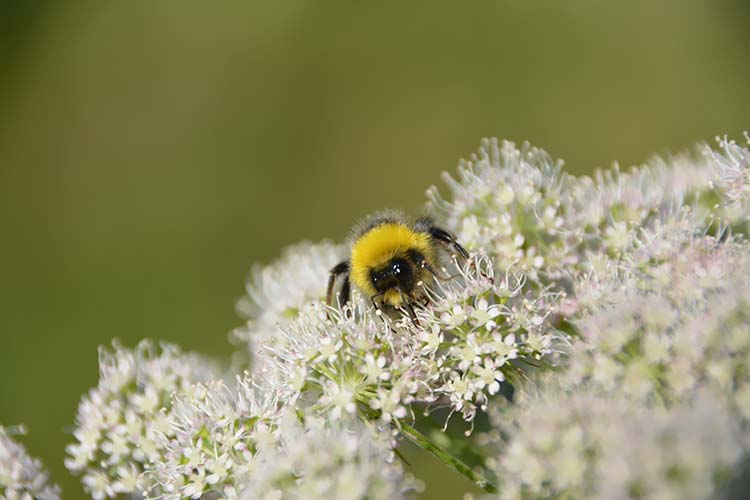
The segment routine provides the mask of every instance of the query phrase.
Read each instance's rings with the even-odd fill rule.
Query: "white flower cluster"
[[[311,302],[320,301],[325,298],[326,285],[330,269],[344,257],[344,247],[327,241],[316,244],[302,242],[285,249],[281,257],[270,265],[264,267],[257,264],[252,268],[251,276],[246,285],[246,295],[237,302],[237,311],[248,320],[243,327],[235,329],[230,337],[234,343],[245,345],[252,359],[254,371],[260,368],[260,363],[255,355],[268,340],[277,341],[279,327],[286,326],[299,315],[300,311]]]
[[[146,494],[147,498],[167,500],[191,499],[234,499],[248,481],[258,449],[275,448],[278,437],[277,421],[278,403],[273,394],[273,388],[255,388],[247,379],[238,377],[236,383],[231,387],[222,382],[215,382],[193,385],[189,392],[175,396],[164,430],[158,432],[163,451],[152,461],[145,475],[154,487]]]
[[[644,231],[626,261],[617,263],[616,268],[580,287],[584,295],[592,289],[600,288],[599,304],[576,322],[582,338],[574,344],[565,380],[571,384],[592,383],[607,391],[617,390],[646,403],[655,398],[666,404],[683,399],[700,387],[711,385],[729,395],[735,395],[738,410],[750,420],[750,248],[748,244],[726,236],[722,241],[710,236],[696,236],[676,222],[656,232]]]
[[[710,152],[700,157],[681,155],[666,162],[657,158],[645,166],[622,173],[618,167],[597,172],[594,177],[573,177],[561,171],[562,162],[553,160],[543,151],[525,144],[518,150],[514,143],[484,140],[478,154],[459,165],[457,179],[444,174],[452,199],[444,199],[433,186],[428,191],[428,207],[446,227],[455,231],[459,240],[471,249],[482,249],[492,257],[498,270],[504,270],[515,264],[530,279],[529,284],[556,285],[569,290],[570,282],[590,270],[591,258],[614,257],[624,253],[636,230],[682,214],[683,207],[691,207],[694,224],[707,224],[712,218],[722,217],[733,220],[747,216],[750,167],[747,150],[727,140],[721,143],[722,152]],[[735,211],[728,215],[726,208],[731,205]]]
[[[723,400],[711,393],[699,393],[690,404],[681,404],[671,409],[643,407],[625,398],[588,391],[559,391],[547,389],[529,400],[520,402],[511,413],[493,416],[495,425],[507,427],[508,418],[513,418],[512,439],[495,465],[502,480],[501,498],[515,499],[562,498],[604,498],[617,499],[656,498],[669,500],[712,498],[735,473],[746,452],[742,445],[740,429]]]
[[[67,446],[66,468],[75,473],[82,473],[83,488],[96,500],[123,494],[141,494],[151,487],[143,474],[146,466],[161,457],[164,451],[159,433],[169,432],[168,418],[172,393],[189,391],[193,383],[217,377],[211,364],[197,356],[184,354],[175,346],[163,343],[159,349],[149,341],[143,341],[133,350],[123,348],[115,342],[112,351],[102,348],[99,353],[100,380],[97,386],[84,396],[78,408],[74,435],[77,442]]]
[[[544,151],[524,144],[520,150],[511,142],[498,143],[495,139],[483,141],[479,153],[470,160],[459,162],[457,180],[445,172],[443,178],[451,193],[451,200],[444,199],[434,186],[428,189],[428,208],[445,227],[454,231],[459,241],[470,250],[481,250],[492,257],[499,273],[514,266],[535,281],[540,273],[551,272],[553,266],[563,266],[570,251],[568,247],[576,243],[560,232],[564,223],[563,202],[568,193],[569,176],[561,171],[562,162],[552,160]]]
[[[720,142],[721,151],[717,152],[709,149],[708,153],[713,160],[714,172],[712,183],[718,191],[721,201],[721,206],[727,211],[724,215],[727,220],[735,224],[745,224],[743,229],[747,230],[750,219],[750,150],[724,137]],[[750,134],[745,133],[746,144],[750,145]]]
[[[611,200],[639,190],[648,195],[641,200],[633,198],[627,208],[634,216],[622,228],[616,252],[605,245],[583,245],[570,292],[558,310],[575,332],[560,368],[518,388],[516,404],[507,411],[493,411],[491,435],[500,443],[490,461],[500,482],[502,498],[710,498],[719,493],[728,480],[747,467],[750,451],[750,244],[740,230],[748,210],[742,206],[741,194],[750,188],[748,150],[723,141],[723,153],[713,153],[686,171],[680,194],[664,189],[678,181],[673,165],[603,183],[621,186],[607,197]],[[613,212],[615,205],[592,196],[591,201],[600,206],[590,211]],[[659,174],[661,188],[641,186],[641,180]],[[606,190],[595,186],[588,193]]]
[[[388,422],[408,417],[411,403],[447,402],[469,422],[474,419],[478,407],[483,408],[490,397],[499,391],[501,383],[553,353],[553,339],[550,315],[559,295],[546,292],[523,294],[523,278],[507,273],[500,279],[495,279],[493,267],[486,256],[477,255],[456,270],[458,277],[427,291],[434,296],[431,303],[416,311],[416,321],[406,317],[398,321],[388,320],[355,294],[353,304],[342,311],[315,304],[302,313],[299,319],[283,330],[285,337],[276,344],[270,344],[259,354],[275,376],[285,381],[294,398],[304,393],[304,398],[319,415],[327,411],[333,419],[356,412]]]
[[[44,470],[40,461],[29,456],[23,446],[12,439],[10,430],[0,426],[0,498],[7,500],[60,500],[60,489],[56,486],[49,483],[49,474]]]
[[[277,447],[267,447],[259,453],[257,466],[242,496],[242,500],[303,500],[317,498],[336,500],[385,500],[406,498],[409,493],[420,489],[421,485],[409,475],[405,475],[402,467],[394,458],[392,438],[390,430],[374,428],[355,419],[334,421],[310,417],[301,422],[293,415],[287,415],[281,426],[280,439]]]

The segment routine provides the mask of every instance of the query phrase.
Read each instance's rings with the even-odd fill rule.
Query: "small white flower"
[[[477,375],[478,379],[475,383],[478,390],[482,391],[486,386],[490,395],[494,395],[499,392],[500,386],[499,382],[505,381],[505,377],[502,371],[496,369],[495,364],[491,358],[486,358],[482,366],[476,366],[472,367],[472,371]]]
[[[518,357],[519,350],[516,346],[516,337],[514,333],[509,333],[504,337],[500,334],[493,334],[492,341],[490,345],[497,359],[502,363],[509,359],[514,359]]]
[[[379,380],[388,380],[390,376],[389,372],[384,369],[386,362],[385,356],[381,354],[376,357],[373,353],[367,353],[365,356],[365,365],[362,367],[361,372],[367,378],[366,382],[375,382]]]
[[[199,499],[203,493],[205,485],[205,470],[201,468],[197,470],[197,472],[190,475],[189,478],[189,482],[183,489],[183,495],[193,499]]]
[[[621,251],[626,247],[630,233],[625,222],[618,222],[606,228],[604,233],[605,235],[605,242],[609,248],[615,251]]]
[[[331,417],[338,420],[344,413],[351,414],[356,411],[356,405],[355,398],[356,392],[352,389],[332,381],[326,385],[324,396],[321,399],[321,403],[331,408]]]
[[[389,423],[394,419],[399,419],[407,417],[407,411],[405,407],[402,403],[402,395],[396,390],[388,390],[382,389],[378,391],[378,396],[370,401],[370,405],[372,408],[381,412],[381,420],[384,422]]]
[[[512,187],[508,185],[505,185],[497,191],[496,198],[497,203],[501,205],[507,205],[514,201],[515,195]]]
[[[460,304],[455,304],[450,310],[445,312],[441,314],[441,319],[445,326],[449,328],[453,328],[461,324],[466,320],[467,316],[467,307],[463,306]]]
[[[114,497],[116,493],[110,481],[110,478],[102,472],[98,471],[93,471],[85,474],[82,478],[82,482],[86,489],[91,495],[94,500],[101,500]]]
[[[125,493],[137,491],[142,491],[143,487],[139,469],[133,464],[126,464],[118,467],[117,470],[117,475],[118,479],[112,484],[112,490],[118,493]]]
[[[478,326],[483,326],[488,330],[492,330],[497,324],[493,321],[500,313],[500,308],[496,305],[489,305],[488,301],[484,298],[478,300],[471,314],[472,321]]]

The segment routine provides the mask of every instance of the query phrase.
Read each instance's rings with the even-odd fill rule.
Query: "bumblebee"
[[[352,284],[370,299],[374,307],[390,315],[405,310],[415,319],[413,304],[428,302],[421,285],[430,283],[433,278],[448,279],[439,269],[441,253],[457,253],[464,258],[468,258],[468,253],[457,241],[453,234],[436,226],[430,218],[424,217],[412,223],[398,211],[383,211],[367,217],[354,228],[350,240],[350,259],[339,263],[330,270],[326,298],[328,306],[332,305],[336,281],[343,276],[343,280],[338,295],[340,307],[350,300]]]

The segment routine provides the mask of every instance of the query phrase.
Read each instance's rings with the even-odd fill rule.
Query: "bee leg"
[[[419,322],[414,309],[411,298],[410,296],[408,301],[402,289],[398,288],[399,293],[401,298],[401,302],[405,306],[399,306],[400,309],[405,309],[408,313],[412,322],[417,326],[419,326]]]
[[[454,278],[459,275],[452,275],[450,276],[436,269],[426,260],[422,254],[416,251],[409,251],[409,254],[415,265],[430,272],[434,276],[438,279],[442,281],[447,281]]]
[[[343,309],[345,305],[349,302],[351,294],[351,288],[349,275],[345,275],[341,289],[339,293],[339,306]]]
[[[482,270],[477,268],[476,262],[472,262],[471,265],[471,270],[474,271],[478,271],[480,276],[490,281],[490,283],[494,285],[495,281],[493,280],[495,279],[491,277],[486,273]]]
[[[375,299],[380,296],[384,294],[384,292],[380,292],[370,297],[371,303],[373,307],[376,311],[380,311],[381,309],[378,305]]]
[[[327,287],[326,300],[326,305],[331,306],[333,298],[333,288],[338,277],[343,274],[347,274],[347,278],[341,291],[339,298],[345,297],[348,303],[350,287],[349,288],[348,274],[350,267],[348,261],[342,261],[331,269]],[[343,294],[345,288],[347,294]],[[344,305],[345,302],[341,304]]]
[[[413,299],[413,303],[417,304],[422,307],[427,307],[430,303],[430,299],[427,294],[423,293],[419,293],[417,296],[416,293]]]
[[[415,326],[420,326],[420,324],[415,312],[414,308],[411,302],[407,302],[409,303],[406,303],[406,307],[411,319]]]
[[[451,247],[454,251],[461,255],[464,259],[468,259],[469,255],[463,246],[459,244],[454,235],[447,231],[435,226],[431,226],[426,231],[436,240],[447,246]]]
[[[425,261],[421,266],[421,267],[425,269],[438,279],[442,281],[448,281],[455,278],[459,276],[459,274],[447,275],[441,271],[438,270]]]

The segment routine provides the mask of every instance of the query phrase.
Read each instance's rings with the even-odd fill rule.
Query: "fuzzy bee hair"
[[[386,210],[368,216],[355,225],[349,238],[350,258],[337,264],[331,271],[328,284],[327,303],[332,304],[335,283],[343,275],[343,281],[338,296],[341,307],[349,301],[353,285],[372,301],[373,306],[390,314],[403,309],[414,317],[413,305],[427,301],[421,285],[429,283],[433,278],[446,279],[439,270],[440,254],[450,251],[467,259],[468,254],[451,233],[436,226],[429,217],[422,217],[412,223],[402,212]]]

